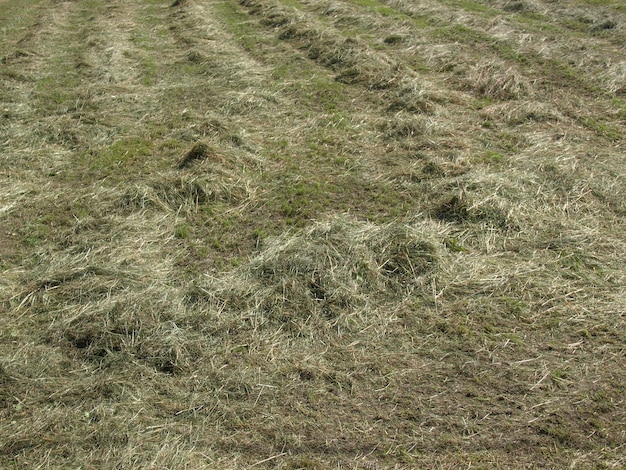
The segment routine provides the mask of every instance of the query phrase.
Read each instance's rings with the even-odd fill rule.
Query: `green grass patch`
[[[499,152],[495,151],[487,151],[482,155],[480,159],[484,162],[490,164],[500,164],[504,162],[505,158],[503,154]]]
[[[261,43],[265,40],[258,30],[252,26],[250,18],[246,11],[239,6],[236,2],[219,2],[212,5],[220,15],[220,20],[223,21],[228,28],[235,36],[239,44],[248,52],[254,52],[262,55],[263,51],[259,49]]]
[[[597,134],[608,139],[613,141],[617,141],[622,140],[624,136],[622,130],[616,125],[611,123],[603,122],[599,120],[592,117],[585,117],[580,119],[580,122],[586,127],[592,130]]]
[[[179,239],[186,239],[190,236],[191,226],[187,223],[183,223],[176,226],[174,232],[175,237]]]
[[[158,67],[156,61],[153,57],[145,57],[140,60],[141,74],[141,78],[142,84],[146,86],[150,86],[154,85],[157,78],[159,76],[158,71]]]
[[[140,138],[130,137],[119,140],[108,147],[99,149],[93,149],[82,154],[77,160],[79,164],[73,171],[80,173],[85,172],[93,177],[108,177],[125,178],[140,171],[144,168],[149,166],[150,162],[148,157],[152,156],[155,149],[153,142]]]

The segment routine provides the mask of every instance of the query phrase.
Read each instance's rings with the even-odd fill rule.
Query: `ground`
[[[626,60],[626,8],[620,0],[423,0],[134,0],[5,0],[0,7],[0,468],[152,469],[621,468],[626,467]]]

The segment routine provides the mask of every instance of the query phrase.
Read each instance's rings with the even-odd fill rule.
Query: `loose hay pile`
[[[198,142],[190,149],[178,163],[178,167],[182,169],[188,167],[194,162],[199,161],[203,161],[209,159],[214,159],[218,158],[214,150],[207,144],[203,142]]]
[[[135,211],[147,209],[168,211],[172,210],[185,213],[197,211],[199,206],[212,202],[222,202],[239,204],[243,203],[253,195],[254,190],[244,178],[239,178],[230,172],[218,171],[207,174],[187,177],[183,177],[173,174],[164,174],[126,190],[119,200],[117,206],[124,211]]]
[[[259,254],[224,278],[209,277],[189,295],[195,302],[201,297],[216,309],[226,312],[244,312],[243,318],[259,327],[295,329],[299,334],[314,335],[340,324],[348,329],[353,321],[362,326],[368,322],[367,311],[391,303],[401,302],[408,295],[429,290],[429,282],[441,268],[444,259],[441,248],[441,227],[435,224],[421,223],[413,225],[393,224],[382,226],[357,221],[346,216],[318,223],[296,235],[285,235],[267,240]]]

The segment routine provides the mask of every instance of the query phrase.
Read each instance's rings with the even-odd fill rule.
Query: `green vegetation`
[[[624,468],[626,301],[626,181],[623,47],[626,12],[618,1],[345,0],[111,1],[0,0],[0,468],[288,469],[479,468]]]

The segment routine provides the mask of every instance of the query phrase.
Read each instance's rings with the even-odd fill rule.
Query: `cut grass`
[[[0,468],[552,468],[624,466],[624,356],[626,300],[624,126],[620,68],[622,28],[602,28],[608,11],[620,25],[624,16],[615,2],[519,2],[358,0],[329,3],[324,0],[217,2],[151,0],[64,2],[0,2],[0,82]]]

